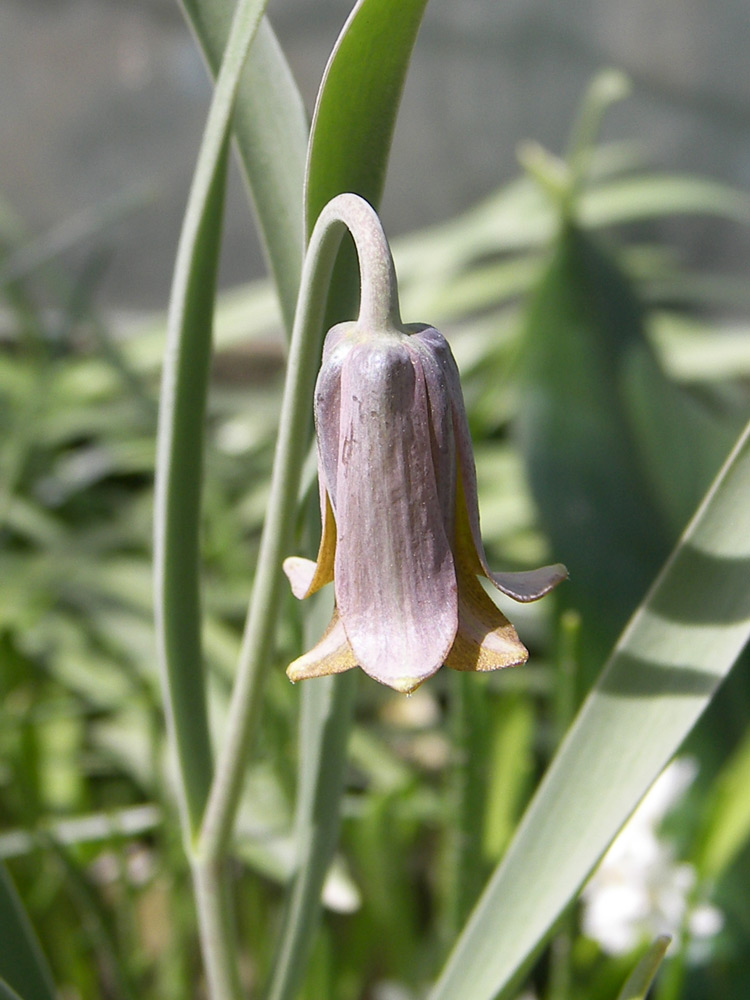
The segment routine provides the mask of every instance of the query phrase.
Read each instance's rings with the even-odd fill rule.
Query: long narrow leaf
[[[663,960],[671,940],[669,936],[664,935],[656,939],[645,954],[640,960],[617,996],[617,1000],[645,1000],[650,986]]]
[[[691,729],[747,641],[750,631],[750,430],[749,424],[650,592],[624,632],[604,672],[590,694],[532,802],[506,856],[489,883],[430,996],[430,1000],[490,1000],[514,977],[544,940],[554,921],[575,895],[633,808]]]
[[[33,929],[5,866],[0,862],[0,976],[12,990],[22,995],[25,1000],[55,1000],[55,990],[52,978]]]
[[[326,68],[317,98],[310,137],[305,178],[305,224],[308,235],[325,204],[339,193],[351,192],[361,196],[377,209],[382,195],[393,132],[409,62],[427,0],[358,0],[340,34]],[[355,255],[351,246],[344,244],[333,276],[329,300],[328,325],[353,316],[358,285]]]
[[[239,86],[233,125],[243,169],[251,192],[270,266],[278,292],[286,328],[291,330],[300,276],[304,242],[302,193],[308,128],[303,102],[284,55],[268,21],[263,17]],[[229,31],[233,0],[183,0],[184,9],[200,44],[212,75],[217,76]]]
[[[323,207],[335,195],[348,191],[361,195],[377,208],[382,193],[393,131],[412,50],[428,0],[358,0],[341,33],[327,65],[316,103],[309,145],[305,190],[306,227],[309,233]]]
[[[155,506],[155,598],[158,640],[169,720],[177,751],[185,809],[192,833],[197,831],[211,780],[211,754],[205,698],[201,644],[199,568],[199,534],[205,410],[211,351],[211,336],[217,271],[219,256],[232,109],[242,69],[263,8],[260,0],[239,0],[202,143],[179,244],[170,303],[160,410]]]

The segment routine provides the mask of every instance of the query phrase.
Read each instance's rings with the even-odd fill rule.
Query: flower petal
[[[522,571],[494,573],[489,568],[481,540],[478,548],[471,527],[470,509],[465,495],[462,472],[460,469],[458,479],[456,521],[456,542],[457,562],[463,566],[465,571],[484,576],[501,592],[521,603],[531,602],[540,599],[568,577],[568,569],[562,564],[552,564],[537,569]]]
[[[324,343],[322,362],[316,383],[314,412],[317,438],[319,481],[326,487],[335,513],[336,510],[336,473],[338,462],[341,400],[341,380],[343,364],[355,341],[349,334],[356,336],[356,325],[352,323],[342,323],[329,330]]]
[[[289,557],[283,561],[283,569],[290,582],[292,592],[296,598],[303,599],[308,596],[311,584],[317,571],[317,565],[315,561],[300,557]]]
[[[430,441],[435,474],[446,533],[449,539],[454,538],[457,471],[455,441],[449,388],[446,369],[452,359],[450,348],[446,340],[435,328],[413,325],[408,328],[416,331],[408,338],[407,345],[415,362],[423,371],[430,411]]]
[[[293,594],[299,599],[303,599],[316,592],[334,579],[334,560],[336,544],[336,525],[330,501],[325,487],[321,484],[322,532],[317,562],[301,557],[290,557],[283,561],[283,569],[289,580]]]
[[[515,572],[493,573],[489,567],[482,542],[479,515],[476,473],[471,438],[460,383],[459,374],[452,355],[449,351],[444,364],[451,397],[455,438],[458,458],[458,474],[456,504],[456,548],[461,550],[473,572],[485,576],[497,589],[519,602],[525,603],[540,599],[568,577],[568,569],[562,564],[558,563],[532,570]]]
[[[336,599],[345,630],[361,668],[372,677],[400,691],[411,690],[441,667],[455,637],[458,624],[457,590],[453,558],[445,527],[433,461],[427,393],[421,365],[413,361],[404,337],[355,345],[348,354],[341,373],[341,420],[336,493],[337,546],[335,560]]]
[[[564,565],[558,563],[527,571],[495,573],[486,570],[486,576],[501,592],[522,603],[531,602],[543,597],[568,577],[568,570]]]
[[[455,641],[446,659],[446,666],[463,671],[489,671],[525,663],[529,653],[519,639],[514,627],[486,594],[477,578],[473,574],[468,576],[459,575],[459,626]]]
[[[287,675],[293,682],[343,672],[358,665],[347,639],[338,611],[334,609],[333,616],[325,633],[315,647],[291,663],[287,669]]]

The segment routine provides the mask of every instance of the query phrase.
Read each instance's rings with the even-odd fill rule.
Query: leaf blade
[[[489,1000],[501,990],[540,946],[554,921],[575,895],[633,808],[686,736],[750,636],[750,504],[750,429],[748,425],[670,559],[622,636],[604,672],[590,694],[529,807],[508,853],[494,874],[430,996],[430,1000]]]
[[[269,263],[277,289],[286,328],[291,330],[301,271],[304,240],[302,195],[308,128],[303,102],[285,57],[266,17],[261,20],[239,87],[233,124],[243,170],[251,193]],[[217,77],[228,33],[233,3],[228,0],[184,0],[183,6],[213,76]]]
[[[313,117],[305,173],[305,224],[308,237],[320,212],[330,199],[341,193],[350,192],[363,196],[377,211],[381,200],[393,132],[408,65],[427,0],[358,0],[339,36],[324,73]],[[353,248],[347,240],[341,248],[331,283],[326,326],[354,316],[359,277]]]
[[[200,563],[199,538],[204,424],[211,353],[214,302],[222,229],[231,117],[243,66],[263,9],[262,0],[240,0],[231,26],[199,154],[181,232],[171,292],[160,405],[155,492],[154,533],[154,588],[159,658],[168,713],[180,766],[184,810],[190,832],[196,834],[210,787],[212,767],[202,659],[199,569]]]
[[[358,0],[339,36],[326,68],[315,107],[307,159],[305,189],[306,228],[309,234],[322,207],[335,195],[348,191],[361,195],[377,208],[382,193],[392,136],[409,61],[426,5],[428,0]]]
[[[31,924],[8,872],[4,864],[0,862],[0,926],[2,930],[0,937],[0,976],[11,990],[22,995],[25,1000],[55,1000],[55,990],[53,980]]]
[[[645,1000],[649,988],[663,960],[671,940],[670,936],[664,935],[656,939],[639,961],[618,994],[617,1000]]]

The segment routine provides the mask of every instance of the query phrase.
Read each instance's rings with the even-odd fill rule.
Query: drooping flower
[[[561,564],[530,571],[493,574],[488,568],[480,534],[475,466],[458,371],[447,341],[436,329],[416,324],[399,330],[371,331],[353,322],[335,326],[327,335],[315,395],[320,499],[323,528],[317,562],[294,557],[283,563],[296,597],[305,598],[333,580],[336,605],[331,623],[319,643],[289,666],[287,673],[293,681],[345,671],[357,665],[373,678],[401,692],[411,692],[444,664],[458,670],[491,670],[524,663],[529,655],[511,624],[491,600],[476,577],[484,576],[500,591],[521,603],[539,599],[568,575]]]

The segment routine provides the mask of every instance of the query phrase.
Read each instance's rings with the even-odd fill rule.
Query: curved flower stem
[[[312,232],[304,265],[290,349],[266,520],[263,529],[254,586],[248,611],[235,684],[231,700],[225,739],[221,749],[198,841],[197,855],[203,864],[215,864],[226,853],[241,792],[244,773],[259,714],[265,670],[275,630],[280,591],[282,557],[289,549],[302,467],[309,440],[312,395],[321,349],[321,329],[331,272],[343,234],[348,230],[354,239],[360,263],[361,283],[360,322],[392,328],[400,324],[396,279],[390,250],[375,209],[357,195],[343,194],[333,199],[323,210]]]

